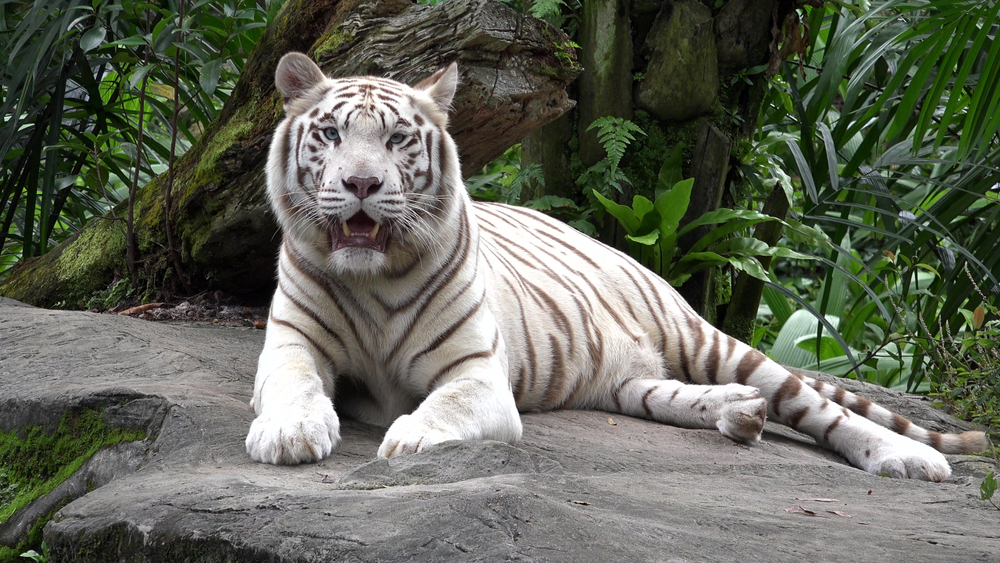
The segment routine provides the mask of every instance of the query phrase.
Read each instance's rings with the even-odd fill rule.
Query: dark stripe
[[[661,341],[660,348],[660,353],[665,355],[667,348],[667,335],[666,328],[661,318],[657,313],[661,315],[666,312],[662,301],[658,291],[653,287],[648,278],[647,278],[639,272],[640,276],[646,284],[646,288],[652,293],[656,301],[656,306],[653,305],[643,288],[625,265],[621,263],[620,268],[629,278],[643,297],[652,318],[660,332]]]
[[[750,350],[741,360],[737,367],[736,374],[736,381],[737,383],[746,385],[748,380],[756,371],[766,358],[763,354],[755,350]]]
[[[311,266],[297,251],[287,240],[282,246],[291,265],[308,278],[315,284],[324,289],[332,304],[336,306],[337,310],[346,321],[356,342],[357,342],[360,348],[364,348],[361,336],[353,317],[346,312],[344,305],[329,285],[327,277],[323,275]]]
[[[568,352],[572,354],[575,350],[575,339],[573,325],[569,318],[560,308],[558,302],[549,295],[541,288],[532,283],[525,278],[524,281],[531,291],[545,302],[545,310],[550,313],[553,319],[562,330],[564,335],[568,337]]]
[[[839,405],[844,406],[845,398],[847,393],[843,388],[835,387],[834,395],[832,400]]]
[[[505,254],[517,260],[541,274],[545,274],[571,292],[575,289],[577,293],[581,293],[585,299],[589,300],[586,294],[572,284],[568,282],[552,269],[551,265],[538,257],[527,248],[508,238],[498,231],[491,230],[487,219],[484,225],[481,217],[481,228],[494,238],[520,251],[516,253],[508,250]],[[610,314],[620,327],[634,339],[638,339],[639,335],[633,333],[616,311],[617,307],[613,307],[604,299],[603,292],[591,283],[587,276],[571,269],[563,262],[562,264],[578,276],[579,280],[589,287],[593,296],[598,300],[606,312]],[[548,252],[543,248],[537,248],[553,259],[559,261],[557,256]],[[523,269],[515,269],[519,276],[527,280]],[[524,255],[530,256],[539,263],[534,264],[525,259]]]
[[[309,294],[298,285],[286,272],[283,278],[279,280],[278,288],[285,296],[292,303],[326,331],[328,335],[340,345],[344,350],[345,354],[349,355],[349,350],[344,341],[334,329],[312,309],[295,297],[284,287],[283,282],[287,282],[291,283],[296,292],[300,294]],[[283,264],[279,260],[279,268],[284,272]]]
[[[711,348],[708,353],[705,366],[706,377],[711,384],[716,384],[720,358],[720,333],[714,330],[710,332],[712,341]]]
[[[642,406],[645,411],[647,418],[653,421],[654,417],[653,414],[648,404],[648,400],[651,395],[657,388],[656,386],[651,386],[643,395],[641,401]]]
[[[833,422],[829,424],[823,435],[822,441],[829,443],[829,436],[834,429],[840,424],[840,421],[845,418],[842,416],[838,416]]]
[[[587,255],[565,240],[566,232],[569,228],[562,224],[558,224],[554,227],[545,221],[549,218],[543,214],[528,209],[500,204],[476,202],[476,208],[501,221],[508,226],[512,224],[518,226],[522,230],[535,233],[550,240],[569,252],[586,261],[589,265],[599,270],[604,268]],[[520,216],[535,223],[530,225],[519,220],[515,215]],[[546,231],[543,227],[552,228],[558,232],[553,234]],[[598,242],[588,238],[588,242]],[[579,276],[581,272],[574,271]]]
[[[586,389],[590,387],[591,383],[600,375],[603,362],[603,340],[598,338],[591,338],[591,331],[595,330],[590,323],[587,323],[588,329],[586,338],[588,350],[591,360],[590,364],[591,370],[589,375],[582,374],[577,374],[575,385],[564,402],[563,405],[575,405],[579,395]],[[585,316],[582,322],[587,322]]]
[[[552,354],[552,367],[547,389],[543,398],[542,407],[543,410],[550,410],[558,404],[563,393],[566,381],[565,365],[561,347],[559,343],[559,339],[554,335],[549,335]]]
[[[459,228],[458,239],[447,261],[429,278],[425,281],[423,285],[408,298],[396,307],[395,312],[403,311],[413,306],[420,301],[421,297],[426,297],[415,318],[418,318],[431,300],[462,266],[468,258],[471,240],[467,218],[464,213],[459,213]]]
[[[321,355],[327,363],[328,366],[335,368],[335,364],[323,348],[319,346],[319,344],[297,326],[292,323],[283,320],[270,317],[267,323],[272,323],[289,328],[300,334],[303,338],[307,340],[317,353]]]
[[[468,354],[460,358],[453,361],[442,368],[433,376],[428,384],[428,393],[432,392],[436,387],[440,379],[446,374],[458,366],[464,363],[472,360],[489,358],[495,355],[499,342],[499,329],[495,334],[492,349],[488,351],[484,351]]]
[[[787,420],[787,424],[793,428],[798,429],[799,424],[809,411],[809,407],[808,406],[792,413],[788,416]]]
[[[520,411],[520,403],[524,389],[523,385],[523,381],[525,378],[524,369],[524,365],[519,363],[517,367],[516,378],[517,382],[515,387],[512,391],[515,399],[515,403]]]
[[[772,399],[772,406],[776,416],[780,416],[780,404],[786,399],[791,399],[797,396],[801,389],[802,385],[800,381],[792,376],[788,376],[783,383],[775,393]]]
[[[526,385],[526,377],[518,380],[518,395],[522,396],[526,386],[529,391],[533,390],[537,372],[537,359],[535,347],[532,336],[530,332],[522,299],[520,293],[511,286],[511,293],[514,295],[517,302],[521,318],[524,341],[526,345],[528,357],[528,368],[527,373],[530,378],[530,385]]]
[[[868,413],[872,405],[871,401],[862,397],[854,396],[854,403],[848,407],[851,410],[858,414],[867,418]]]
[[[620,382],[613,393],[612,396],[615,407],[617,413],[623,413],[619,395],[625,385],[634,380],[634,378],[627,378]]]
[[[680,363],[680,375],[685,382],[692,382],[691,372],[691,368],[686,350],[682,342],[677,346]]]
[[[909,420],[898,414],[892,413],[893,419],[891,429],[898,434],[905,435],[909,428],[911,424]]]
[[[449,326],[446,330],[441,333],[425,348],[414,356],[410,363],[410,370],[414,363],[420,358],[436,350],[462,326],[478,312],[485,300],[483,295],[471,309],[467,311],[456,321]]]
[[[942,448],[943,435],[941,433],[934,431],[928,431],[928,444],[935,449],[940,451]]]

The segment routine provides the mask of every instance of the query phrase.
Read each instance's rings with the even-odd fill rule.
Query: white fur
[[[327,457],[340,440],[338,419],[330,399],[345,379],[362,384],[366,392],[343,402],[345,415],[389,427],[377,453],[381,457],[412,453],[442,441],[484,439],[518,441],[523,433],[518,411],[558,408],[598,408],[687,427],[716,429],[733,440],[750,444],[759,441],[766,416],[794,426],[870,473],[940,481],[951,474],[941,453],[838,406],[812,387],[817,382],[795,375],[700,319],[670,286],[623,255],[542,214],[509,206],[472,204],[463,186],[454,142],[443,130],[459,76],[453,64],[413,88],[377,79],[328,80],[303,56],[279,63],[278,76],[289,114],[277,129],[268,165],[269,194],[284,233],[275,295],[252,400],[257,415],[245,443],[252,459],[269,463],[306,463]],[[361,210],[393,231],[385,254],[364,247],[331,251],[328,229]],[[330,123],[342,129],[340,141],[292,150],[283,145],[312,123],[312,108],[328,112]],[[383,186],[363,200],[347,193],[340,180],[351,176],[378,176]],[[440,152],[403,155],[388,139],[397,131]],[[364,94],[352,94],[345,108],[339,91],[395,93],[393,116]],[[302,185],[296,154],[320,155],[308,178],[310,185]],[[890,412],[871,409],[883,424],[894,423]]]

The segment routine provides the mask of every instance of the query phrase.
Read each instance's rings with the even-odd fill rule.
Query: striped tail
[[[790,370],[792,374],[799,378],[802,382],[816,390],[820,395],[849,410],[897,433],[934,448],[942,453],[951,454],[958,454],[978,452],[989,449],[989,442],[984,432],[968,431],[957,434],[936,432],[919,426],[904,417],[862,397],[831,384],[820,381]]]

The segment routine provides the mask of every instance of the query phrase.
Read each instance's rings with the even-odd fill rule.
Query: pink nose
[[[365,199],[369,194],[377,191],[383,185],[378,177],[368,177],[364,178],[353,176],[341,181],[347,190],[355,195],[360,199]]]

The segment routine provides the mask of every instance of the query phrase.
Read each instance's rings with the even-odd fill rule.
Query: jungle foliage
[[[0,279],[19,261],[45,253],[97,215],[132,224],[126,217],[114,217],[113,207],[167,168],[215,118],[231,91],[248,55],[281,2],[182,0],[148,3],[125,0],[67,0],[56,2],[37,0],[30,2],[3,2],[0,8],[0,50],[6,57],[0,76],[0,155]]]

